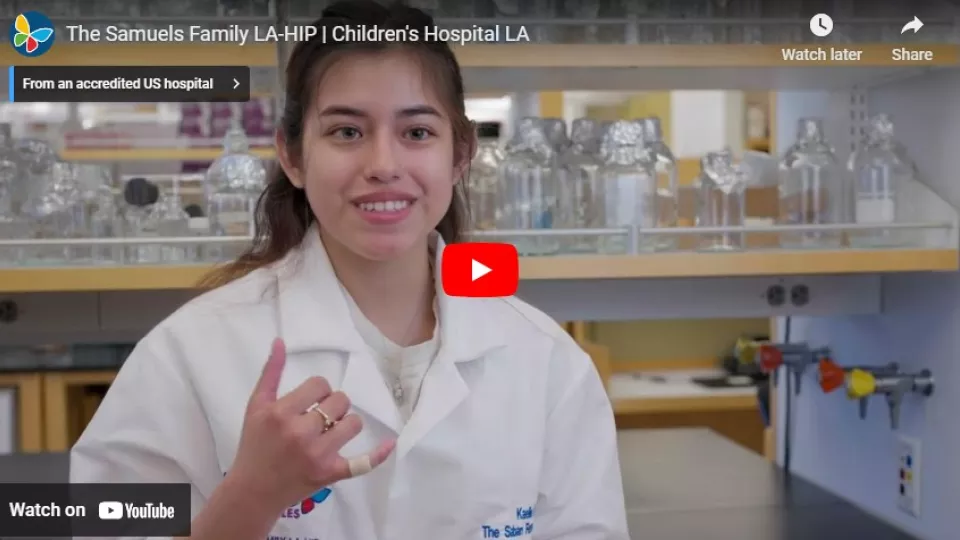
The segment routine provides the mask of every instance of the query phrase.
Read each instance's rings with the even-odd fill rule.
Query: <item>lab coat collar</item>
[[[289,353],[324,350],[358,352],[366,350],[364,344],[351,319],[347,302],[317,228],[309,229],[300,248],[291,254],[277,269],[278,305],[278,326]],[[455,362],[470,361],[506,344],[506,337],[502,328],[493,317],[484,317],[485,300],[447,296],[440,285],[443,253],[446,246],[439,234],[435,232],[430,236],[435,257],[434,266],[442,355]]]
[[[278,329],[286,344],[288,355],[321,351],[336,351],[348,353],[348,357],[340,387],[350,398],[354,407],[365,412],[395,432],[400,434],[401,422],[399,412],[386,385],[370,383],[383,377],[352,321],[346,298],[335,274],[318,230],[314,227],[309,230],[302,245],[278,271]],[[477,360],[490,352],[506,345],[506,334],[495,316],[484,313],[489,301],[447,296],[440,285],[443,252],[446,246],[436,232],[431,239],[435,255],[434,265],[440,337],[440,348],[434,363],[425,378],[416,412],[398,442],[398,454],[402,455],[467,397],[469,390],[456,367],[457,363]]]

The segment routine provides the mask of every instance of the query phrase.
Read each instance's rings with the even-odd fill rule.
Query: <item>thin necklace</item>
[[[401,344],[397,344],[399,347],[398,357],[394,359],[390,357],[385,358],[388,364],[387,375],[391,380],[388,385],[398,406],[402,406],[406,400],[406,395],[402,382],[402,370],[405,359],[404,360],[405,347]],[[417,321],[423,313],[423,306],[422,303],[415,313],[401,339],[405,343],[413,330]],[[379,334],[382,348],[385,353],[390,349],[387,337],[371,321],[370,324]],[[430,283],[431,297],[435,294],[434,262],[432,256],[429,261]],[[349,295],[344,286],[338,280],[341,290],[345,295]],[[396,371],[392,370],[393,360],[398,364]]]
[[[388,365],[393,366],[395,359],[397,365],[396,370],[390,374],[392,381],[391,388],[395,402],[400,406],[404,404],[406,398],[406,394],[403,387],[402,376],[405,357],[406,347],[399,343],[399,349],[396,359],[387,358]],[[421,303],[403,336],[402,341],[406,342],[423,312],[423,307]],[[380,335],[384,351],[389,349],[386,336],[381,332]],[[431,288],[434,287],[433,280],[431,280]]]

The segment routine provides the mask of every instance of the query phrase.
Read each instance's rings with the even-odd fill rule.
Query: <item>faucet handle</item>
[[[735,355],[739,363],[744,364],[752,364],[756,363],[757,354],[762,342],[748,338],[740,337],[735,344]]]
[[[782,351],[774,345],[768,344],[761,344],[758,350],[759,360],[759,364],[762,370],[767,373],[774,372],[781,366],[784,364],[783,355]]]
[[[822,357],[818,363],[818,377],[820,386],[824,393],[830,393],[844,386],[846,382],[846,373],[844,369],[833,361],[828,357]]]
[[[846,387],[848,397],[852,399],[858,399],[866,397],[872,394],[876,391],[876,377],[868,371],[860,369],[852,369],[848,374],[846,378]]]

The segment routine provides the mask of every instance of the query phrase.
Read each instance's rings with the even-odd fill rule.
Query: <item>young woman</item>
[[[215,276],[216,288],[190,302],[149,333],[124,365],[96,415],[71,453],[72,482],[180,482],[192,486],[193,540],[262,540],[268,537],[330,540],[532,538],[584,540],[628,539],[612,408],[590,359],[554,321],[516,298],[468,299],[445,296],[436,277],[445,244],[457,242],[465,220],[461,193],[474,147],[473,127],[465,116],[463,82],[449,45],[436,42],[325,42],[318,38],[296,45],[288,64],[285,108],[276,143],[281,168],[259,201],[257,238],[249,252]],[[431,27],[431,17],[413,8],[350,0],[327,8],[317,24],[331,37],[333,28],[346,25],[402,29]]]

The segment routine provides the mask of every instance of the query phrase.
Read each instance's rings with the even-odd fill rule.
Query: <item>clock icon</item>
[[[834,25],[832,18],[826,14],[817,14],[810,19],[810,29],[813,34],[818,37],[826,37],[832,32]]]

